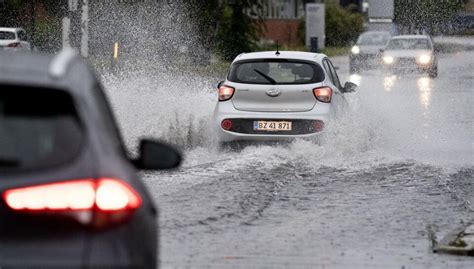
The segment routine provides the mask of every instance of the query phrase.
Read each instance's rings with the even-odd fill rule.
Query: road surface
[[[133,152],[139,137],[154,136],[181,145],[186,158],[182,168],[174,172],[146,173],[144,177],[160,210],[161,264],[164,268],[449,268],[474,268],[474,258],[432,254],[431,243],[464,223],[474,220],[474,51],[441,55],[439,62],[439,78],[433,79],[421,75],[387,76],[375,70],[351,77],[347,72],[347,57],[337,58],[333,61],[340,67],[341,79],[361,82],[357,93],[347,95],[351,110],[342,120],[329,126],[326,140],[320,146],[304,140],[281,146],[252,146],[238,152],[218,152],[210,125],[216,94],[213,86],[220,78],[173,71],[148,75],[140,74],[121,79],[104,76],[105,82],[127,143]]]

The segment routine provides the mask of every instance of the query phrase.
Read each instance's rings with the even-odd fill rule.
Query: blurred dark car
[[[145,186],[137,175],[137,169],[163,169],[176,167],[182,158],[176,151],[167,145],[149,140],[142,141],[140,147],[140,157],[134,160],[128,158],[112,113],[100,84],[88,66],[84,61],[69,51],[52,58],[48,56],[10,53],[0,53],[0,140],[0,268],[155,268],[157,264],[157,211]]]
[[[356,43],[352,47],[349,55],[350,67],[350,72],[355,73],[365,69],[375,68],[379,63],[379,57],[380,49],[383,49],[389,40],[391,36],[390,32],[380,31],[369,31],[361,34],[358,38]]]

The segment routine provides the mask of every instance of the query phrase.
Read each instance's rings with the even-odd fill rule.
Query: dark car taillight
[[[233,95],[235,91],[235,90],[233,87],[227,86],[224,85],[224,86],[219,87],[218,92],[218,97],[219,101],[225,101],[231,99]]]
[[[10,44],[6,46],[12,48],[20,47],[21,43],[19,42],[15,42],[14,43],[10,43]]]
[[[3,193],[3,199],[8,207],[13,211],[27,214],[50,215],[57,215],[71,217],[83,225],[101,228],[109,225],[123,222],[131,217],[136,209],[141,206],[142,200],[139,194],[129,185],[124,181],[112,178],[100,178],[98,179],[85,179],[44,184],[18,188],[8,190]]]
[[[320,132],[324,130],[325,125],[323,121],[319,120],[315,120],[314,122],[313,120],[313,130],[316,132]]]
[[[313,89],[314,97],[315,95],[316,99],[320,101],[325,103],[329,103],[331,102],[332,94],[332,89],[328,87],[320,87],[322,88],[317,88]]]

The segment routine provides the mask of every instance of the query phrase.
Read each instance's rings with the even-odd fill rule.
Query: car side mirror
[[[170,169],[178,167],[181,163],[182,158],[180,153],[170,145],[160,142],[147,139],[140,141],[139,151],[140,156],[131,162],[139,169],[146,170],[159,170]]]
[[[354,83],[350,82],[346,82],[343,89],[344,93],[346,93],[355,92],[358,86]]]
[[[216,86],[217,89],[219,89],[222,85],[224,82],[225,81],[219,81]]]
[[[379,52],[382,53],[385,51],[382,47],[380,50],[379,48]]]

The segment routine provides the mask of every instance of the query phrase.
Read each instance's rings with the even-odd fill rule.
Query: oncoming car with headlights
[[[357,42],[351,48],[349,56],[349,60],[350,72],[353,73],[357,72],[363,69],[367,69],[376,67],[379,63],[378,58],[379,60],[380,49],[384,48],[391,36],[389,32],[383,31],[369,31],[361,34],[357,40]]]
[[[242,54],[236,57],[232,64],[226,80],[218,83],[218,100],[214,113],[214,126],[216,127],[220,144],[237,141],[252,141],[285,140],[298,137],[313,138],[318,136],[324,129],[330,119],[337,115],[341,114],[346,102],[344,94],[355,91],[356,85],[348,82],[342,87],[334,66],[326,55],[313,53],[286,51],[282,52],[268,51]]]
[[[438,63],[434,47],[431,38],[425,35],[403,35],[392,37],[383,51],[382,49],[382,63],[385,69],[391,71],[413,71],[413,70],[426,73],[431,77],[436,77],[438,74]]]

